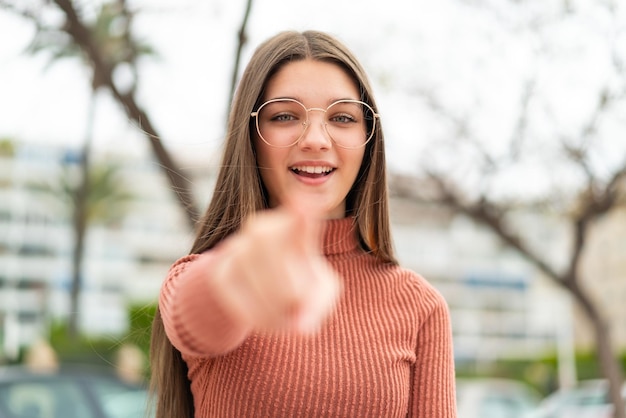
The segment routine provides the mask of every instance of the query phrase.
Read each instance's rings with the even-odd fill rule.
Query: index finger
[[[321,242],[321,234],[322,222],[324,218],[324,211],[319,203],[319,199],[315,199],[310,194],[302,194],[294,196],[290,196],[283,205],[284,209],[294,217],[295,223],[295,231],[301,239],[300,241],[310,245],[315,249],[316,253],[319,253]]]

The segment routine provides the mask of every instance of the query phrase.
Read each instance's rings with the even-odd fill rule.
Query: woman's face
[[[276,147],[267,145],[254,130],[254,138],[260,175],[269,195],[269,203],[271,207],[288,204],[295,205],[315,215],[328,219],[344,218],[346,209],[346,197],[354,182],[359,171],[364,154],[365,146],[352,149],[341,148],[332,141],[322,123],[331,116],[323,112],[329,105],[341,99],[360,100],[359,88],[342,68],[336,64],[306,59],[285,64],[268,82],[263,101],[281,98],[295,99],[308,109],[309,124],[297,144],[285,147]],[[286,113],[272,114],[273,120],[281,122],[295,119],[293,115]],[[270,132],[277,137],[283,128],[279,126],[276,130]],[[364,125],[363,136],[367,129]],[[265,138],[271,142],[273,138]]]

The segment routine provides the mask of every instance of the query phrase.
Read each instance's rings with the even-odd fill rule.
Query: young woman
[[[156,393],[158,418],[185,417],[455,417],[454,373],[449,312],[441,295],[420,276],[399,266],[394,258],[390,233],[383,135],[380,119],[366,75],[354,56],[337,40],[323,32],[283,32],[259,45],[242,77],[230,114],[224,156],[211,202],[202,221],[191,254],[178,260],[172,267],[162,287],[152,338],[152,385]]]

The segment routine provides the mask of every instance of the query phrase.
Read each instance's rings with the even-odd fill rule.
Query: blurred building
[[[70,213],[60,197],[41,190],[61,181],[62,168],[77,171],[78,157],[76,150],[44,145],[17,143],[14,152],[0,155],[0,339],[6,356],[14,356],[18,347],[26,345],[46,333],[51,321],[67,317],[71,282],[71,258],[73,243]],[[163,278],[173,260],[187,251],[193,237],[184,220],[184,215],[174,201],[170,187],[157,163],[144,156],[112,151],[105,153],[94,153],[92,165],[116,163],[120,186],[131,196],[123,216],[112,222],[90,225],[86,236],[82,290],[80,301],[80,328],[88,334],[120,335],[128,327],[127,308],[130,303],[153,303]],[[199,188],[208,187],[202,179],[208,179],[188,163],[190,178],[200,178],[193,185]]]
[[[392,208],[397,252],[402,262],[427,278],[442,292],[451,307],[457,362],[488,362],[499,359],[522,359],[555,352],[563,362],[572,362],[575,349],[589,349],[595,344],[593,331],[580,309],[569,294],[516,252],[503,245],[497,237],[469,219],[440,206],[398,197],[393,200]],[[616,350],[626,349],[626,269],[626,207],[621,206],[595,223],[586,243],[581,266],[582,286],[598,304],[609,325]],[[559,272],[566,268],[571,249],[571,227],[560,217],[554,214],[517,211],[507,215],[532,249]],[[411,187],[428,187],[428,184],[416,184]]]
[[[525,359],[556,351],[566,353],[572,350],[575,336],[579,345],[588,344],[589,334],[572,315],[572,306],[566,295],[519,255],[501,244],[496,237],[471,221],[440,206],[395,196],[392,200],[392,219],[396,251],[402,264],[421,274],[438,288],[448,301],[451,311],[457,361],[480,364],[499,359]],[[76,164],[76,151],[49,146],[20,144],[13,155],[0,156],[0,338],[6,354],[45,335],[50,321],[68,315],[72,242],[70,221],[58,200],[37,190],[36,183],[57,181],[62,166]],[[115,223],[91,225],[87,235],[83,289],[81,300],[81,327],[87,333],[114,335],[122,334],[128,325],[127,310],[128,303],[153,303],[170,264],[189,250],[193,236],[161,170],[147,155],[108,151],[95,153],[92,164],[114,162],[119,166],[122,185],[133,195],[125,215]],[[611,321],[616,344],[626,348],[626,307],[621,302],[626,294],[625,270],[626,216],[623,210],[602,220],[587,248],[584,272]],[[513,213],[516,225],[525,231],[535,248],[558,268],[565,264],[569,243],[568,229],[559,220],[545,215]],[[209,157],[196,152],[191,155],[175,155],[193,183],[196,196],[206,200],[212,189]]]
[[[394,222],[394,234],[398,256],[403,264],[421,274],[440,290],[450,307],[453,328],[456,362],[480,365],[502,359],[525,359],[539,356],[556,349],[557,337],[553,310],[560,297],[558,293],[541,279],[534,268],[515,252],[502,245],[496,237],[468,219],[438,205],[412,202],[408,200],[393,198],[392,203],[392,218]],[[528,220],[528,228],[533,228],[533,223]]]
[[[605,215],[594,224],[592,232],[584,250],[585,261],[581,267],[581,274],[584,279],[583,288],[588,291],[602,308],[602,312],[610,326],[614,347],[622,350],[626,349],[626,296],[626,205]],[[594,335],[587,322],[577,309],[577,321],[580,325],[576,330],[576,335],[579,346],[589,349],[593,344]]]

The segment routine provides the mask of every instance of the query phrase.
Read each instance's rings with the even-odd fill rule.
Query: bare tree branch
[[[167,177],[178,201],[186,212],[189,225],[193,228],[198,217],[198,212],[193,197],[192,191],[188,182],[179,170],[163,145],[159,135],[145,112],[136,102],[132,92],[124,94],[119,91],[113,80],[111,67],[102,56],[95,43],[88,28],[82,23],[71,0],[53,0],[66,15],[66,24],[63,28],[82,49],[86,53],[90,60],[99,80],[103,82],[118,102],[122,104],[127,116],[139,126],[148,139],[155,155],[161,166],[168,173]]]
[[[505,227],[503,220],[503,210],[490,202],[484,197],[476,203],[472,204],[465,203],[460,200],[458,193],[453,191],[451,187],[439,176],[431,173],[429,178],[437,185],[440,193],[439,201],[445,205],[451,207],[456,211],[465,215],[488,228],[506,244],[519,252],[521,255],[549,277],[560,283],[560,274],[538,255],[533,252],[522,240],[519,236]]]
[[[503,203],[491,201],[484,195],[477,199],[467,199],[448,179],[448,173],[429,173],[427,190],[411,190],[404,182],[399,193],[414,200],[417,193],[429,195],[428,201],[440,204],[468,217],[493,233],[509,247],[516,251],[552,281],[571,294],[592,326],[595,336],[597,354],[603,375],[609,382],[609,398],[615,406],[615,418],[626,418],[620,392],[623,379],[622,368],[613,351],[609,326],[591,292],[583,288],[581,268],[585,246],[590,237],[590,231],[596,220],[626,201],[626,159],[608,180],[594,169],[589,151],[592,142],[600,133],[599,127],[615,103],[623,104],[626,97],[626,84],[618,91],[608,85],[599,91],[594,107],[585,120],[576,136],[564,136],[560,138],[566,157],[585,173],[587,182],[583,191],[579,193],[573,204],[562,213],[572,229],[572,246],[566,268],[562,271],[557,271],[520,235],[507,227],[507,208]],[[474,146],[481,156],[474,164],[481,174],[494,173],[497,166],[508,161],[492,156],[481,146],[483,142],[469,131],[470,121],[458,117],[428,92],[418,91],[432,111],[452,124],[460,138]],[[509,162],[516,160],[521,153],[528,119],[528,105],[532,95],[533,83],[528,83],[524,91],[518,119],[511,136]],[[626,65],[616,45],[611,57],[616,74],[626,80]],[[392,177],[390,188],[397,188],[396,183]],[[438,190],[432,191],[433,184]]]
[[[528,109],[531,98],[533,97],[535,82],[534,80],[528,80],[525,84],[523,93],[521,99],[520,114],[518,115],[518,119],[512,135],[510,150],[510,156],[513,161],[517,160],[519,157],[523,146],[523,142],[525,138],[528,121]]]
[[[240,65],[243,48],[247,42],[247,38],[246,29],[250,14],[252,6],[252,0],[247,0],[246,6],[244,14],[238,34],[238,44],[235,56],[235,62],[232,74],[230,91],[229,98],[228,102],[229,106],[233,99],[237,84]]]

